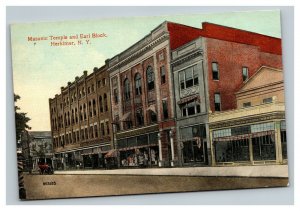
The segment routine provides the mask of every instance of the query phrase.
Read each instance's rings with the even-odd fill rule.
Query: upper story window
[[[167,100],[162,100],[163,111],[163,115],[164,119],[168,119],[168,105]]]
[[[141,80],[141,76],[138,72],[135,77],[135,94],[137,95],[141,95],[142,93]]]
[[[154,74],[153,69],[150,65],[147,69],[147,73],[146,71],[147,77],[147,81],[148,91],[150,91],[154,89]]]
[[[200,104],[195,100],[188,102],[182,105],[181,109],[182,111],[182,116],[190,116],[194,115],[198,113],[200,113]]]
[[[108,111],[108,104],[107,99],[107,95],[108,94],[104,93],[104,107],[105,111]]]
[[[151,110],[149,112],[150,122],[152,123],[156,123],[157,121],[157,116],[155,112]]]
[[[106,84],[106,78],[103,78],[102,83],[103,86],[107,85]]]
[[[212,68],[213,80],[219,80],[219,72],[218,63],[216,62],[212,62]]]
[[[117,86],[117,77],[114,77],[112,80],[112,84],[113,86]]]
[[[99,97],[99,103],[100,111],[102,114],[103,110],[103,103],[102,96]]]
[[[91,88],[89,86],[87,92],[89,95],[91,92]]]
[[[216,93],[215,92],[214,97],[215,111],[221,111],[221,100],[220,93]]]
[[[126,78],[124,81],[124,96],[126,101],[130,100],[130,84],[128,79]]]
[[[196,66],[193,66],[179,72],[179,77],[180,85],[181,89],[185,89],[190,87],[195,86],[199,84],[198,73]]]
[[[94,92],[95,90],[94,84],[92,84],[91,88],[91,92]]]
[[[138,110],[136,114],[136,120],[137,126],[141,126],[144,125],[144,120],[143,111],[142,110]]]
[[[242,69],[242,73],[243,81],[246,81],[248,78],[248,67],[243,67]]]
[[[97,85],[98,88],[102,87],[101,86],[101,80],[98,80]]]
[[[164,84],[166,81],[166,75],[165,66],[161,66],[160,69],[161,80],[161,84]]]
[[[263,103],[265,104],[268,103],[272,103],[273,102],[273,98],[271,97],[263,99]]]
[[[164,53],[163,52],[159,54],[159,61],[163,61],[164,59]]]
[[[113,91],[114,98],[115,104],[118,104],[118,91],[116,87]]]
[[[242,104],[244,105],[243,106],[244,108],[249,107],[251,106],[251,102],[246,102]]]

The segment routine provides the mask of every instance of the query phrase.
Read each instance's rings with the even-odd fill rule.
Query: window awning
[[[106,158],[117,157],[117,150],[113,149],[109,151],[108,152],[104,157]]]
[[[147,109],[147,111],[151,110],[152,111],[155,113],[158,113],[156,111],[155,104],[150,105]]]
[[[193,100],[195,100],[200,103],[200,96],[198,95],[194,95],[190,96],[183,98],[179,101],[176,103],[180,105],[181,104],[183,104]]]
[[[120,120],[120,121],[124,121],[128,120],[131,115],[131,112],[128,112],[124,114]]]
[[[213,138],[213,141],[234,141],[238,140],[245,139],[253,138],[263,136],[275,134],[275,131],[263,131],[265,132],[260,132],[256,133],[246,134],[233,136],[221,137],[217,138]]]

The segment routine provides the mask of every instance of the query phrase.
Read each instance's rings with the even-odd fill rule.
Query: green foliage
[[[21,109],[19,107],[15,105],[15,113],[16,129],[16,138],[18,139],[20,136],[21,132],[27,129],[31,129],[27,124],[30,120],[30,118],[26,116],[27,114],[28,113],[19,112],[17,111]],[[18,95],[14,94],[14,99],[15,103],[22,98]]]

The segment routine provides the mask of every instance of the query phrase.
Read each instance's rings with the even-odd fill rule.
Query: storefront
[[[157,167],[158,165],[159,155],[158,138],[157,133],[150,133],[148,134],[117,140],[117,146],[119,153],[120,159],[120,167],[128,168],[131,167],[137,167],[141,168],[148,167]]]
[[[55,167],[53,167],[57,170],[62,170],[83,169],[97,169],[106,168],[106,165],[105,156],[111,148],[110,149],[110,145],[106,145],[106,146],[95,147],[91,148],[84,148],[66,152],[60,153],[56,153],[55,156]]]
[[[182,160],[183,165],[208,165],[207,150],[206,133],[206,129],[204,124],[200,124],[202,125],[195,125],[182,128],[180,128],[180,134],[181,138],[179,141],[180,146],[181,150]]]
[[[218,165],[225,165],[236,164],[240,165],[245,164],[268,164],[277,163],[283,160],[287,160],[286,153],[286,144],[285,121],[278,122],[267,122],[241,126],[222,129],[212,131],[212,140],[214,152],[215,164]]]

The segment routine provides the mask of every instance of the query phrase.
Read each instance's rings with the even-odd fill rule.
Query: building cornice
[[[188,61],[201,55],[202,57],[203,53],[203,50],[202,49],[198,49],[189,53],[184,56],[180,57],[175,60],[174,59],[171,63],[172,66],[177,66],[182,64]]]
[[[169,39],[169,33],[167,32],[163,32],[159,37],[153,40],[149,37],[145,38],[145,41],[141,43],[141,45],[137,47],[136,51],[129,54],[125,52],[126,53],[117,56],[111,59],[112,66],[108,68],[108,71],[111,72],[125,65],[138,58],[142,55],[150,51],[155,47],[167,40]],[[128,52],[133,51],[130,49],[128,49]]]

